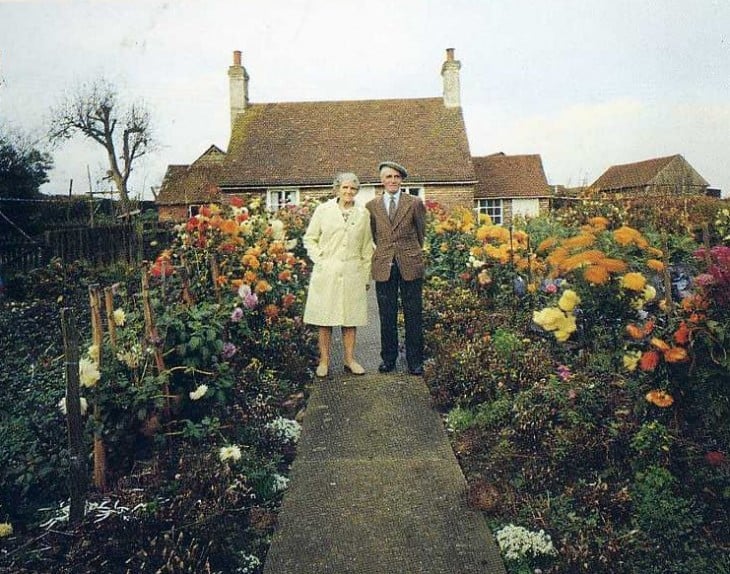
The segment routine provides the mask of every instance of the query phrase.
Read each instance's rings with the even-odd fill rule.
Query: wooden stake
[[[218,280],[220,275],[217,261],[214,254],[210,254],[210,262],[211,274],[214,290],[216,297],[217,301],[220,302],[220,288]]]
[[[96,424],[96,429],[94,435],[93,453],[94,463],[94,483],[97,489],[102,492],[107,491],[106,472],[106,460],[105,449],[101,432],[101,411],[97,401],[94,406],[94,417]],[[91,284],[89,288],[91,314],[92,342],[98,349],[98,358],[97,367],[101,372],[103,356],[103,329],[101,317],[101,293],[98,284]],[[102,384],[101,380],[98,384]]]
[[[673,310],[672,285],[670,271],[670,262],[668,238],[667,233],[663,231],[662,236],[662,247],[663,275],[663,279],[665,294],[665,313],[670,314]]]
[[[64,307],[61,311],[62,330],[64,345],[66,394],[67,431],[69,447],[69,489],[70,499],[69,524],[74,527],[81,522],[84,516],[86,499],[87,479],[86,458],[83,451],[83,438],[80,399],[79,374],[79,348],[78,333],[74,323],[72,310]]]
[[[159,335],[155,325],[153,312],[150,300],[149,283],[148,274],[149,270],[146,266],[142,274],[142,296],[146,335],[148,341],[153,347],[155,351],[155,361],[158,374],[165,372],[164,358],[160,347]],[[165,400],[164,414],[167,419],[170,414],[169,384],[165,381],[163,389]]]
[[[114,310],[113,293],[111,287],[105,287],[104,291],[105,301],[105,308],[107,320],[107,325],[111,347],[115,351],[117,347],[116,326],[114,319]]]

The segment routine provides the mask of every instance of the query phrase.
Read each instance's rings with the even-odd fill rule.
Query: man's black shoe
[[[385,373],[393,371],[395,368],[395,363],[393,363],[381,362],[377,370],[381,373]]]
[[[423,367],[420,365],[409,368],[409,373],[412,375],[418,376],[422,376],[424,373]]]

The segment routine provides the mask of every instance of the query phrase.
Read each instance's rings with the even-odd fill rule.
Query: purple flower
[[[233,311],[230,317],[231,321],[236,322],[240,322],[243,317],[243,311],[240,307],[236,307]]]
[[[570,368],[564,365],[559,365],[557,368],[557,373],[561,380],[565,381],[569,379],[572,375]]]
[[[222,354],[223,358],[228,359],[232,358],[237,352],[237,348],[234,344],[230,342],[226,342],[223,347]]]
[[[244,284],[239,288],[238,293],[243,301],[243,305],[248,309],[252,309],[257,306],[258,300],[258,296],[252,292],[250,285]]]

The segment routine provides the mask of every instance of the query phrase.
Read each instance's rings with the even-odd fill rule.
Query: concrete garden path
[[[314,382],[303,421],[303,429],[289,484],[264,570],[265,574],[371,573],[376,574],[504,574],[505,570],[496,545],[482,515],[466,506],[466,484],[438,415],[430,407],[428,390],[422,378],[408,375],[402,360],[394,373],[379,374],[379,327],[375,298],[370,290],[370,326],[358,330],[358,358],[368,372],[363,377],[343,373],[339,336],[333,342],[334,361],[328,378]]]

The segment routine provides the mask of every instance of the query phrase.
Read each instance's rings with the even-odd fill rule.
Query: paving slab
[[[505,574],[505,570],[496,545],[481,513],[469,508],[466,502],[466,484],[438,415],[430,406],[428,389],[421,378],[402,373],[403,361],[399,361],[399,373],[377,374],[379,355],[377,312],[371,298],[370,326],[358,330],[358,358],[370,373],[363,376],[345,375],[336,348],[330,376],[314,383],[302,423],[303,429],[289,483],[264,569],[265,574],[383,573],[412,574]],[[340,342],[334,337],[333,347]]]

